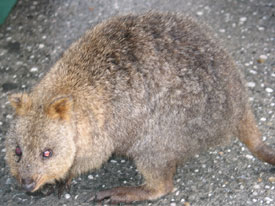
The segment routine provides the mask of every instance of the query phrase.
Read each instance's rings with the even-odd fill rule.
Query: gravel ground
[[[7,95],[18,91],[27,90],[40,79],[68,46],[82,34],[86,29],[107,18],[119,14],[144,11],[151,9],[165,11],[174,11],[186,13],[212,26],[215,32],[222,40],[223,45],[232,55],[240,68],[244,72],[252,103],[264,140],[275,148],[275,51],[275,0],[184,0],[172,0],[61,0],[57,1],[51,0],[19,0],[8,19],[0,28],[0,164],[1,168],[0,173],[0,205],[12,206],[19,205],[34,205],[38,206],[51,205],[69,206],[74,205],[97,205],[93,203],[88,203],[87,199],[96,191],[120,185],[135,185],[142,182],[142,178],[137,172],[133,163],[125,159],[113,158],[99,170],[74,179],[70,193],[64,194],[59,200],[55,193],[47,196],[40,193],[32,194],[26,194],[9,174],[4,160],[5,152],[4,146],[5,136],[12,118],[12,111],[7,101]],[[171,206],[182,205],[186,206],[255,205],[275,205],[275,168],[254,158],[241,143],[236,140],[226,147],[220,147],[196,156],[183,166],[178,169],[174,180],[176,189],[173,193],[153,202],[147,202],[139,205],[160,205]]]

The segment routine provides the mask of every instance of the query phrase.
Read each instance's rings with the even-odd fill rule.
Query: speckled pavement
[[[113,158],[99,170],[74,179],[70,193],[65,192],[59,200],[55,193],[47,196],[40,193],[26,194],[9,174],[4,160],[5,152],[4,144],[5,136],[12,118],[12,111],[7,100],[7,95],[19,91],[29,90],[48,70],[70,44],[83,34],[85,30],[111,16],[133,12],[140,12],[149,10],[174,11],[185,13],[209,24],[221,40],[224,47],[231,53],[239,68],[243,71],[250,93],[250,97],[264,140],[275,148],[275,8],[275,0],[172,0],[55,0],[20,0],[17,4],[4,24],[0,26],[0,167],[0,205],[11,206],[22,205],[48,206],[99,205],[109,205],[105,203],[86,202],[94,192],[107,188],[120,185],[134,185],[142,183],[142,178],[130,161],[120,158]],[[254,158],[240,142],[236,140],[227,146],[219,147],[196,156],[183,166],[178,168],[177,173],[174,179],[175,189],[173,193],[153,202],[146,202],[135,205],[188,206],[230,206],[258,206],[275,205],[275,168]]]

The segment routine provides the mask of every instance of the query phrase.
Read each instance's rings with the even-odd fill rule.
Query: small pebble
[[[7,178],[6,182],[4,183],[8,185],[11,184],[11,178]]]
[[[36,67],[34,67],[30,69],[30,72],[37,72],[38,70],[38,68]]]
[[[266,119],[267,118],[263,117],[259,120],[262,121],[266,121]]]
[[[258,27],[259,32],[260,31],[262,31],[266,28],[262,27]]]
[[[262,178],[258,178],[257,182],[258,180],[258,182],[262,182]]]
[[[255,82],[249,82],[245,85],[247,85],[247,87],[253,88],[257,85],[256,84]]]
[[[275,177],[270,177],[267,179],[271,182],[275,182]]]
[[[5,117],[8,119],[12,119],[12,115],[9,114]]]
[[[260,185],[256,184],[255,186],[254,184],[254,189],[260,189]]]
[[[184,205],[185,206],[190,206],[190,203],[189,202],[185,202]]]
[[[65,193],[65,198],[68,199],[72,196],[71,195],[67,193],[66,195]]]
[[[202,16],[203,14],[203,12],[202,11],[199,11],[196,13],[198,16]]]
[[[265,55],[260,55],[257,61],[259,63],[263,63],[267,60],[267,56]]]
[[[247,17],[242,17],[238,20],[240,20],[240,22],[245,22],[247,19]]]
[[[252,74],[257,74],[257,71],[253,70],[248,71]]]
[[[39,49],[41,49],[45,47],[45,45],[43,44],[39,44]]]
[[[251,155],[246,155],[246,158],[248,159],[252,159],[255,158]]]
[[[272,93],[273,91],[273,89],[271,88],[266,88],[265,91],[269,93]]]
[[[265,197],[264,200],[268,203],[272,202],[274,200],[268,197]]]

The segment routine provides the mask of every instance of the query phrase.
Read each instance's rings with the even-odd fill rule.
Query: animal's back
[[[111,100],[112,108],[109,114],[110,121],[109,134],[115,141],[117,145],[117,152],[126,153],[131,156],[138,156],[141,151],[150,151],[148,157],[143,154],[143,158],[155,158],[152,154],[160,155],[158,160],[179,158],[184,159],[187,153],[191,155],[212,146],[220,143],[234,132],[237,123],[241,117],[247,102],[245,92],[240,75],[233,62],[225,51],[219,47],[215,41],[209,35],[207,26],[198,26],[191,18],[172,14],[149,14],[138,16],[132,15],[116,18],[104,24],[100,25],[82,39],[84,48],[78,50],[97,55],[88,59],[92,62],[87,67],[89,74],[89,81],[91,85],[103,81]],[[75,57],[68,55],[70,61]],[[166,158],[161,158],[161,154],[165,154]],[[92,50],[87,52],[87,48]]]

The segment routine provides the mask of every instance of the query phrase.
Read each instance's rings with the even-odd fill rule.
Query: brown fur
[[[58,97],[60,98],[55,99],[50,105],[46,107],[45,112],[45,114],[49,116],[49,117],[53,119],[64,120],[69,121],[70,119],[71,112],[73,104],[72,100],[70,98],[66,97]]]
[[[32,103],[29,97],[27,96],[29,95],[23,94],[15,94],[11,96],[10,95],[9,100],[11,104],[15,109],[17,115],[22,115],[26,114],[31,106]]]
[[[12,95],[10,99],[11,105],[15,108],[17,116],[11,127],[6,141],[7,159],[12,174],[30,191],[35,191],[45,184],[60,181],[70,182],[73,177],[100,167],[113,153],[124,155],[134,160],[139,171],[144,175],[145,185],[128,188],[117,188],[97,193],[97,200],[109,198],[114,202],[129,202],[155,199],[172,191],[173,187],[173,177],[176,166],[195,154],[229,140],[232,135],[238,136],[257,157],[272,164],[275,163],[275,152],[263,144],[248,102],[242,79],[231,58],[213,39],[205,26],[200,26],[190,18],[175,14],[147,13],[143,15],[129,15],[110,19],[90,30],[67,50],[63,56],[29,94]],[[49,149],[53,152],[51,158],[43,158],[43,152]],[[18,145],[23,152],[20,158],[14,152]]]

